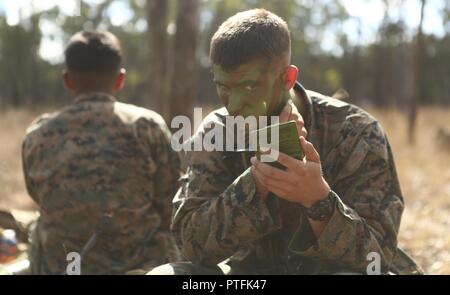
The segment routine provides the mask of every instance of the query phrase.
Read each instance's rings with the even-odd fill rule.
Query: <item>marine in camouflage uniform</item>
[[[404,204],[391,149],[385,134],[378,122],[362,109],[347,103],[309,91],[297,84],[296,91],[305,98],[308,108],[308,116],[305,123],[308,134],[307,139],[312,142],[321,156],[324,177],[338,197],[331,220],[317,241],[314,236],[300,204],[289,202],[272,195],[264,202],[256,192],[255,185],[249,166],[250,152],[188,152],[189,166],[187,174],[182,178],[184,183],[174,199],[173,229],[179,238],[182,252],[186,258],[196,264],[211,267],[231,257],[229,263],[233,273],[266,274],[330,274],[344,271],[365,273],[368,265],[367,255],[371,252],[380,253],[383,272],[404,273],[420,273],[421,269],[402,251],[397,248],[397,235]],[[225,127],[224,120],[228,110],[222,108],[211,113],[203,122],[202,126],[213,124]],[[203,128],[196,136],[202,136],[208,129]]]
[[[230,134],[225,123],[227,115],[264,115],[264,108],[283,91],[276,89],[279,77],[292,89],[288,104],[301,111],[299,131],[318,153],[323,176],[335,200],[329,217],[318,235],[306,213],[306,208],[302,203],[289,201],[273,193],[263,198],[254,171],[254,151],[201,151],[187,152],[188,169],[180,189],[174,199],[174,211],[172,226],[183,255],[190,263],[175,263],[154,269],[151,274],[166,273],[185,274],[220,273],[216,266],[226,260],[233,274],[308,274],[365,273],[372,260],[372,251],[380,255],[380,273],[418,274],[423,272],[397,245],[397,237],[404,204],[390,145],[382,128],[375,118],[356,106],[304,89],[296,80],[298,71],[286,61],[278,67],[265,67],[267,53],[286,41],[281,35],[287,34],[281,19],[263,10],[253,10],[235,15],[223,24],[213,38],[212,47],[213,72],[219,95],[226,107],[215,111],[206,117],[193,141],[220,127],[225,130],[222,134]],[[264,52],[262,58],[254,52]],[[277,74],[278,69],[285,72],[281,75]],[[262,29],[255,29],[260,22]]]
[[[112,227],[99,239],[82,263],[82,274],[105,273],[121,273],[134,268],[143,268],[147,265],[155,266],[165,262],[178,259],[177,250],[169,231],[172,197],[177,185],[179,174],[179,159],[170,147],[170,132],[161,116],[149,110],[118,102],[111,96],[101,93],[78,96],[73,104],[56,113],[39,117],[29,128],[23,144],[23,163],[28,193],[40,207],[40,216],[32,238],[31,264],[33,273],[53,274],[62,272],[67,264],[66,255],[70,252],[80,252],[95,230],[103,214],[112,214]]]
[[[155,266],[170,261],[179,260],[179,253],[169,229],[172,209],[171,201],[176,190],[180,171],[179,157],[170,147],[171,134],[162,117],[153,111],[117,101],[113,95],[102,92],[88,92],[76,96],[74,102],[56,113],[42,115],[30,125],[23,143],[23,169],[28,193],[39,206],[40,216],[31,234],[30,258],[32,274],[63,274],[68,264],[67,254],[71,252],[81,252],[94,232],[98,234],[97,240],[81,261],[81,274],[121,274],[136,269],[150,269]],[[109,216],[110,226],[99,225],[104,216]],[[87,38],[98,40],[95,35]]]

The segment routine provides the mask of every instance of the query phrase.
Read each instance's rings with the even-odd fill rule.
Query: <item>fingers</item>
[[[320,156],[312,144],[308,141],[302,136],[300,138],[301,145],[303,150],[305,154],[306,161],[312,161],[310,162],[320,163]]]
[[[289,196],[288,198],[289,194],[288,191],[284,189],[282,189],[272,188],[268,190],[277,196],[283,199],[290,201]]]
[[[303,163],[281,152],[278,152],[278,157],[277,161],[288,169],[293,171],[297,171],[300,167],[299,166],[303,165]]]
[[[273,193],[277,196],[283,198],[287,198],[289,194],[289,190],[292,190],[292,186],[283,184],[266,177],[259,171],[254,167],[252,167],[253,174],[257,182],[261,183],[261,186],[263,186],[265,190],[269,191]]]
[[[280,123],[288,122],[292,113],[292,105],[290,103],[286,103],[286,104],[283,109],[280,115]]]
[[[273,149],[269,149],[269,152],[274,152],[279,156],[275,159],[271,153],[267,153],[266,156],[272,158],[273,160],[278,162],[289,170],[301,175],[304,173],[304,163],[292,157],[291,157],[284,153],[277,151]],[[269,165],[265,164],[263,167],[267,173],[271,173],[272,171],[277,174],[276,177],[281,180],[286,180],[291,181],[294,183],[296,182],[295,178],[290,173],[273,167]],[[258,160],[257,164],[259,165],[264,164]]]
[[[280,115],[280,123],[284,123],[290,121],[295,121],[297,126],[297,131],[299,136],[303,136],[306,138],[307,134],[307,130],[304,126],[304,120],[294,103],[290,100],[285,106],[281,114]]]
[[[286,190],[291,188],[291,185],[284,182],[284,183],[269,177],[265,175],[259,170],[255,168],[254,167],[253,174],[257,180],[259,182],[268,190],[273,192],[276,191],[286,191]]]
[[[284,171],[271,166],[267,164],[263,163],[259,161],[254,157],[252,157],[251,160],[252,165],[254,166],[256,171],[257,171],[262,175],[264,176],[264,179],[272,179],[279,182],[280,181],[286,183],[286,182],[291,183],[295,183],[295,182],[290,174]]]
[[[293,120],[296,124],[297,130],[298,135],[306,137],[307,136],[307,132],[305,127],[304,126],[304,122],[303,118],[298,111],[296,111],[292,113],[289,119],[289,121]]]
[[[297,121],[297,127],[298,135],[301,136],[302,136],[306,138],[308,134],[308,133],[305,127],[304,126],[303,120],[302,122]]]

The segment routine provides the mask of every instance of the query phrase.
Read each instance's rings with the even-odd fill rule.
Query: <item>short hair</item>
[[[82,73],[87,72],[101,72],[110,73],[117,72],[120,70],[122,62],[122,48],[120,42],[112,33],[104,31],[83,31],[75,34],[71,38],[65,49],[65,61],[67,69],[70,71]]]
[[[212,38],[210,46],[210,58],[213,63],[221,66],[226,70],[232,70],[245,63],[255,58],[262,57],[272,60],[276,58],[282,57],[290,53],[291,40],[290,33],[287,23],[281,18],[273,13],[263,9],[254,9],[238,13],[229,18],[221,25]]]

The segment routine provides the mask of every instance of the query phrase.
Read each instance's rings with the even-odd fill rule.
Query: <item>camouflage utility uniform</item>
[[[66,255],[71,252],[80,252],[95,231],[99,235],[91,250],[87,252],[81,264],[81,274],[118,274],[137,268],[150,268],[159,264],[178,259],[179,255],[169,230],[173,195],[176,191],[179,175],[179,159],[170,146],[170,132],[161,116],[149,110],[118,102],[107,94],[93,93],[77,97],[73,104],[53,114],[40,116],[29,128],[23,143],[23,166],[27,188],[30,195],[39,206],[40,217],[32,234],[30,257],[32,272],[36,274],[56,274],[65,271],[67,264]],[[100,219],[109,215],[109,226],[103,225],[99,228]]]
[[[294,89],[306,102],[305,126],[308,132],[308,137],[321,156],[324,177],[337,196],[334,211],[320,238],[316,240],[302,207],[271,195],[265,202],[257,193],[249,167],[250,152],[191,152],[187,154],[189,166],[187,173],[183,178],[183,183],[174,200],[174,215],[172,221],[172,228],[179,242],[184,258],[192,263],[173,265],[176,273],[202,273],[205,267],[212,267],[228,258],[232,273],[271,274],[326,274],[344,272],[365,273],[372,258],[368,254],[373,251],[379,254],[382,273],[422,273],[421,269],[403,252],[397,248],[397,237],[404,204],[390,146],[380,124],[366,112],[350,104],[306,90],[298,83]],[[210,126],[225,126],[224,121],[227,111],[223,108],[210,113],[195,136],[201,136],[208,132]]]

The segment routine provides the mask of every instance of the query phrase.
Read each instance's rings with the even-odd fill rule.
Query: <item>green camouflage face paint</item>
[[[212,68],[213,73],[218,95],[224,105],[227,109],[230,115],[235,116],[240,115],[244,117],[251,116],[259,116],[278,115],[277,110],[281,101],[287,100],[290,94],[284,89],[283,85],[282,72],[272,63],[261,58],[258,58],[246,63],[231,71],[225,71],[221,66],[214,64]]]

